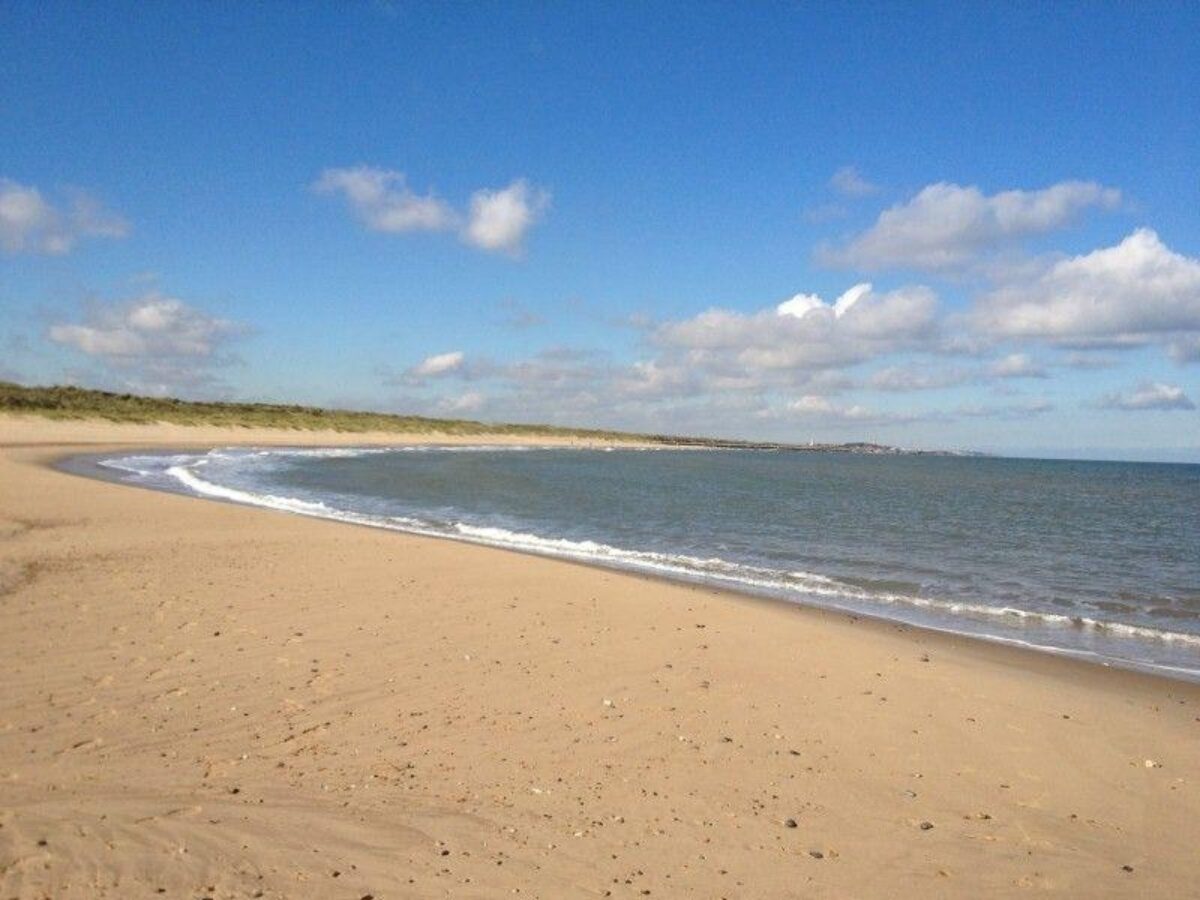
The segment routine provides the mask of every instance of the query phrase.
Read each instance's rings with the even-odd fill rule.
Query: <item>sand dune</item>
[[[0,419],[0,614],[0,898],[265,897],[271,898],[578,897],[1188,897],[1200,882],[1200,687],[897,627],[478,547],[382,532],[83,480],[45,467],[68,447],[104,443],[365,443],[364,435],[264,434]]]

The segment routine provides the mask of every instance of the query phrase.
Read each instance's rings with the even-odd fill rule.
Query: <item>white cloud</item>
[[[48,201],[36,187],[23,185],[8,179],[0,178],[0,250],[7,254],[28,253],[58,255],[68,253],[81,238],[92,237],[119,238],[129,234],[129,225],[124,219],[104,209],[95,199],[80,191],[69,192],[69,202],[59,208]]]
[[[439,404],[440,408],[447,412],[456,414],[473,413],[477,412],[486,404],[487,398],[480,392],[467,392],[457,396],[446,398]]]
[[[461,215],[433,193],[418,195],[409,188],[402,172],[361,165],[356,167],[326,169],[312,186],[319,193],[343,195],[356,218],[369,229],[389,233],[435,232],[457,229],[464,242],[483,250],[519,256],[526,234],[542,215],[551,200],[547,191],[532,187],[525,179],[518,179],[500,190],[481,189],[472,194],[468,214]]]
[[[1120,202],[1120,191],[1091,182],[1067,181],[1036,191],[1010,190],[987,196],[977,187],[945,183],[930,184],[909,201],[884,211],[873,226],[841,248],[824,248],[818,253],[827,263],[869,269],[901,268],[938,271],[960,268],[975,261],[978,255],[1020,238],[1061,228],[1089,207],[1112,208]]]
[[[993,363],[988,370],[991,375],[1000,378],[1044,378],[1048,377],[1046,369],[1034,361],[1029,355],[1022,353],[1013,353]]]
[[[876,193],[879,189],[876,185],[863,178],[856,168],[852,166],[844,166],[836,171],[830,180],[830,184],[837,192],[849,197],[863,197]]]
[[[1145,382],[1129,392],[1106,395],[1101,401],[1101,407],[1130,411],[1155,410],[1165,411],[1170,410],[1194,410],[1196,406],[1180,387],[1157,382]]]
[[[130,301],[93,307],[82,322],[55,323],[49,328],[48,335],[53,342],[70,347],[97,360],[107,368],[121,372],[131,386],[157,393],[216,383],[211,369],[231,363],[233,359],[224,351],[230,341],[246,333],[246,327],[232,321],[212,316],[177,299],[154,292]]]
[[[818,394],[806,394],[779,407],[766,407],[757,416],[762,419],[797,419],[809,423],[816,423],[839,430],[850,428],[857,430],[870,426],[892,426],[913,422],[924,417],[915,414],[876,411],[860,404],[840,404],[826,396]]]
[[[812,310],[829,310],[836,318],[840,318],[862,298],[871,293],[873,286],[869,283],[861,283],[855,285],[840,295],[832,305],[825,303],[817,294],[797,294],[777,306],[776,310],[779,314],[802,318]]]
[[[461,370],[465,357],[464,353],[460,351],[455,351],[430,356],[426,358],[412,369],[412,374],[419,376],[436,376],[449,374]]]
[[[326,169],[312,187],[320,193],[342,193],[357,219],[372,230],[391,233],[402,233],[445,230],[454,227],[458,219],[451,207],[432,193],[423,196],[415,193],[408,187],[403,173],[361,165],[357,167]]]
[[[242,330],[235,323],[208,315],[177,299],[153,293],[139,299],[115,306],[96,308],[86,324],[66,323],[50,326],[49,335],[53,341],[72,346],[88,355],[111,359],[161,357],[187,357],[204,358],[213,356],[223,341]]]
[[[549,194],[539,189],[534,189],[523,179],[518,179],[505,188],[497,190],[479,190],[472,195],[468,220],[463,233],[464,240],[481,249],[516,254],[520,252],[526,233],[536,222],[549,203]]]
[[[980,330],[994,335],[1045,339],[1081,346],[1136,346],[1152,339],[1189,341],[1200,328],[1200,260],[1174,253],[1163,244],[1155,232],[1143,228],[1126,237],[1120,244],[1057,262],[1036,279],[1008,284],[986,295],[977,304],[973,321]]]
[[[841,367],[930,342],[936,330],[936,296],[924,287],[912,287],[876,294],[869,285],[857,285],[830,304],[813,295],[799,294],[774,309],[748,314],[713,308],[692,318],[660,325],[652,339],[667,351],[687,354],[690,365],[734,373],[759,373],[770,370],[797,370]]]
[[[861,405],[842,406],[836,405],[830,398],[819,395],[804,395],[799,398],[786,404],[786,408],[791,412],[803,415],[814,415],[827,417],[851,419],[866,419],[871,417],[872,413]]]

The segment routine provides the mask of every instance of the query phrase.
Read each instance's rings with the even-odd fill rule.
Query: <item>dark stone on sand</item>
[[[921,830],[926,831],[930,830],[934,828],[934,824],[928,821],[924,821],[920,823]]]
[[[798,827],[798,822],[793,818],[789,818],[784,821],[784,825],[788,828],[794,828]]]
[[[1122,869],[1124,872],[1131,873],[1134,871],[1133,867],[1127,864],[1122,866]]]
[[[809,853],[810,857],[819,860],[824,858],[823,852],[816,850],[810,850]]]

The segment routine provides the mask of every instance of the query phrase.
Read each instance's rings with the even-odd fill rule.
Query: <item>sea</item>
[[[1200,681],[1200,469],[1199,465],[751,450],[408,446],[395,448],[215,449],[207,452],[109,454],[77,464],[123,482],[310,516],[509,549],[704,584],[810,606],[823,607]]]

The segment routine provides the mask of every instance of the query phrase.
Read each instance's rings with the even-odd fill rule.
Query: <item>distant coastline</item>
[[[445,434],[457,437],[476,435],[574,439],[704,449],[738,449],[799,452],[830,452],[875,455],[987,456],[975,451],[906,449],[874,442],[810,443],[770,442],[677,435],[643,433],[525,423],[499,423],[282,404],[184,400],[105,391],[64,385],[26,386],[0,380],[0,413],[31,415],[60,420],[99,419],[115,423],[143,424],[162,423],[190,426],[212,426],[242,428],[276,428],[303,431],[332,431],[348,433]]]

